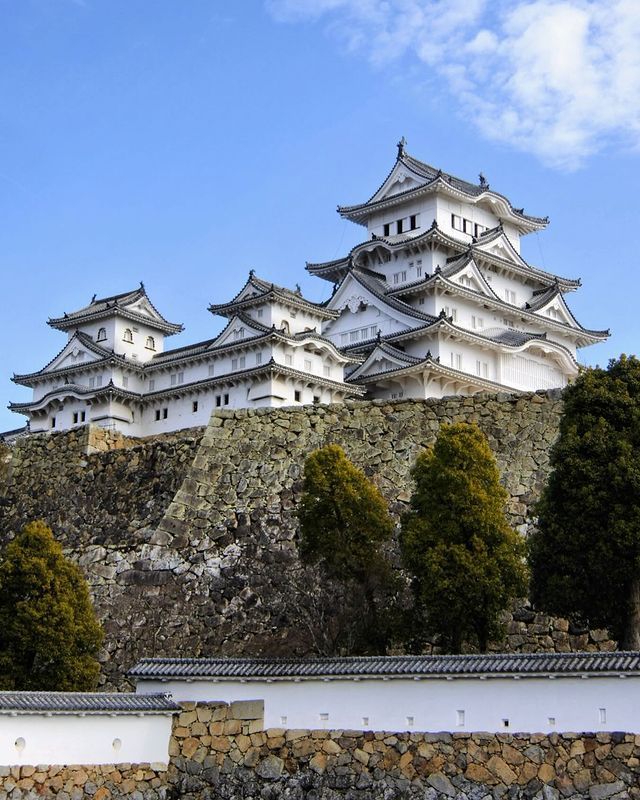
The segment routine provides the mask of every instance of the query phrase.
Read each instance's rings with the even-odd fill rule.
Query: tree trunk
[[[630,587],[629,609],[624,639],[624,648],[627,650],[640,650],[640,576],[636,576],[633,580]]]

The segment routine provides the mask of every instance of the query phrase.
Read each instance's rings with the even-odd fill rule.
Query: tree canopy
[[[640,362],[636,357],[621,357],[610,362],[607,368],[586,369],[565,392],[559,438],[551,453],[551,472],[538,507],[538,529],[530,538],[530,562],[532,570],[532,601],[537,606],[590,626],[605,627],[627,648],[640,649]]]
[[[300,524],[300,555],[305,563],[320,564],[329,578],[349,585],[345,596],[351,608],[351,625],[360,627],[360,635],[351,647],[356,650],[384,650],[388,636],[384,614],[380,611],[395,586],[395,579],[382,547],[393,536],[394,524],[389,514],[386,502],[377,488],[346,456],[339,445],[329,445],[311,453],[305,461],[303,491],[298,513]],[[358,610],[357,600],[360,592],[362,602]]]
[[[28,524],[4,549],[0,556],[0,688],[18,690],[58,690],[77,691],[94,689],[100,670],[96,657],[103,638],[103,633],[94,613],[85,579],[77,566],[64,557],[60,544],[55,540],[49,527],[42,520]]]
[[[499,482],[499,472],[487,439],[476,425],[458,423],[442,426],[434,446],[420,454],[413,469],[415,489],[411,499],[411,508],[402,521],[401,546],[404,563],[413,576],[413,588],[416,604],[416,640],[422,635],[437,635],[441,646],[450,652],[460,652],[464,643],[485,650],[490,639],[500,636],[499,615],[513,598],[526,592],[526,568],[523,561],[524,541],[509,525],[505,516],[506,491]]]

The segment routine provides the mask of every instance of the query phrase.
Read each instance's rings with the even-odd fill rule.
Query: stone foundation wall
[[[335,442],[379,485],[396,520],[406,508],[412,491],[410,471],[419,451],[433,442],[442,422],[476,421],[489,438],[510,496],[508,507],[511,522],[524,534],[529,530],[531,510],[547,477],[550,447],[557,435],[562,403],[559,392],[447,398],[440,400],[348,403],[340,405],[215,412],[206,430],[187,431],[136,441],[91,427],[16,442],[0,498],[0,534],[6,537],[34,518],[45,518],[69,554],[83,566],[107,634],[103,660],[103,686],[125,688],[124,674],[141,656],[254,655],[302,655],[314,652],[313,620],[317,618],[315,602],[321,596],[319,578],[312,569],[303,570],[298,557],[296,508],[300,497],[303,462],[311,450]],[[614,648],[604,632],[570,631],[567,624],[524,609],[506,618],[508,638],[494,647],[525,651]]]
[[[622,733],[503,734],[397,733],[346,731],[263,729],[261,701],[226,704],[183,704],[183,712],[176,716],[169,748],[169,764],[57,767],[42,766],[0,767],[0,797],[4,800],[56,797],[60,800],[127,798],[134,800],[158,800],[165,798],[241,800],[252,798],[299,800],[339,800],[437,800],[442,797],[463,800],[557,800],[564,798],[635,800],[640,797],[640,736]]]

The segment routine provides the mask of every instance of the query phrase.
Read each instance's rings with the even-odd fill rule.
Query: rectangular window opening
[[[408,728],[412,728],[414,725],[414,717],[412,716],[407,716],[406,719],[406,723]]]
[[[457,721],[457,725],[460,726],[464,726],[465,724],[465,710],[457,710],[456,715]]]
[[[294,401],[296,402],[300,402],[301,400],[301,394],[300,390],[294,390]]]
[[[163,419],[167,419],[168,417],[168,408],[165,407],[162,411],[162,417]]]
[[[229,403],[229,394],[224,394],[224,405],[228,405]]]
[[[604,724],[607,722],[607,713],[606,708],[599,708],[599,723]]]
[[[403,219],[397,220],[396,226],[397,234],[401,234],[403,231],[403,220],[401,220]]]
[[[193,401],[192,404],[192,413],[196,413],[198,410],[198,401]]]
[[[391,225],[390,223],[385,223],[383,227],[383,234],[384,236],[388,236],[390,235],[390,231]]]

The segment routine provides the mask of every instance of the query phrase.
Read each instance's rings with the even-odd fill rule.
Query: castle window
[[[481,225],[476,223],[475,228],[475,236],[478,237],[487,230],[486,226]]]
[[[262,362],[262,352],[257,352],[255,355],[255,361],[256,365],[260,365]]]
[[[461,231],[463,230],[463,220],[461,216],[452,213],[451,218],[451,224],[453,229]]]
[[[263,316],[263,309],[261,308],[260,307],[257,311],[257,317],[260,318]]]
[[[510,723],[509,719],[505,718],[502,721],[503,728],[509,728]]]
[[[606,708],[599,708],[599,723],[601,724],[605,724],[607,720],[607,715]]]
[[[94,388],[95,384],[95,377],[90,377],[88,381],[88,384],[89,388]]]
[[[215,368],[213,364],[210,364],[208,367],[208,374],[209,376],[213,376],[215,371]]]
[[[155,379],[149,379],[149,387],[148,385],[149,391],[153,391],[155,388]]]
[[[127,388],[128,386],[128,380],[129,380],[127,376],[123,376],[122,380],[122,384],[123,388]]]
[[[419,264],[416,268],[416,276],[418,277],[422,277],[422,266],[420,265]]]
[[[465,219],[464,220],[464,232],[470,235],[473,235],[474,229],[474,224],[471,220]]]
[[[411,215],[410,218],[410,228],[411,230],[415,230],[418,226],[418,215]]]
[[[163,419],[167,419],[168,415],[168,408],[165,407],[162,411],[162,415]]]
[[[192,412],[195,413],[198,411],[198,401],[193,401],[192,404]]]
[[[229,403],[229,394],[224,394],[224,405],[228,405]]]
[[[281,328],[284,333],[288,334],[290,331],[290,329],[288,321],[284,320],[282,322]]]
[[[331,366],[327,365],[323,365],[323,373],[324,377],[330,378],[331,376]]]
[[[383,227],[383,235],[385,236],[389,236],[390,234],[391,225],[390,223],[386,223]]]
[[[102,326],[98,331],[97,337],[97,341],[102,341],[106,340],[107,336],[106,335],[106,329]]]
[[[244,369],[246,364],[246,358],[247,357],[243,356],[238,359],[238,364],[240,369]]]
[[[244,338],[244,328],[241,328],[234,330],[234,340],[236,340]]]
[[[155,412],[155,420],[158,421],[159,421],[161,417],[161,413],[160,409],[156,409]]]
[[[285,365],[289,365],[290,367],[293,363],[293,360],[292,355],[288,354],[285,354]]]
[[[347,344],[348,342],[348,338],[349,338],[347,333],[342,333],[341,336],[341,345],[343,346]]]
[[[460,370],[462,369],[462,354],[453,352],[450,354],[451,366],[454,368]]]
[[[464,726],[465,722],[465,711],[463,710],[457,710],[456,714],[457,720],[457,725],[460,726]]]
[[[56,426],[56,418],[54,415],[51,419],[51,428],[55,428]]]
[[[475,329],[480,329],[484,328],[484,321],[483,317],[472,315],[472,327]]]
[[[133,343],[133,335],[132,330],[128,328],[124,330],[123,337],[123,341],[129,343]]]
[[[313,404],[319,404],[320,402],[320,397],[315,395],[313,397]]]
[[[455,322],[457,321],[457,309],[454,307],[445,306],[444,309],[445,313],[447,317],[451,317],[452,321]]]
[[[79,416],[78,412],[74,412],[73,415],[73,424],[77,424],[79,420]]]
[[[220,395],[216,395],[215,399],[215,403],[216,407],[220,407],[221,405],[221,397]]]
[[[146,343],[145,347],[151,350],[155,350],[155,342],[154,337],[150,336],[146,338]]]
[[[476,360],[476,374],[481,377],[488,378],[488,363],[485,361]]]
[[[402,219],[398,220],[397,219],[396,228],[397,234],[401,234],[403,231],[403,220]]]
[[[506,318],[502,318],[504,319],[502,321],[505,326],[506,327],[510,328],[514,328],[514,324],[513,321]]]
[[[312,364],[311,360],[305,358],[304,363],[304,367],[305,371],[310,372],[312,369]]]
[[[515,305],[516,301],[516,292],[508,289],[505,289],[505,300],[510,303]]]
[[[301,392],[298,390],[294,390],[294,401],[296,402],[300,402],[301,398]]]

